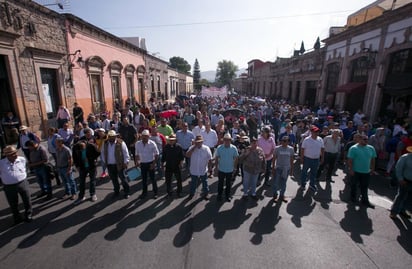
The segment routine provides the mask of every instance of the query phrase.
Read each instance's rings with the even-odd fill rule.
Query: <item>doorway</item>
[[[47,115],[48,125],[50,127],[52,126],[57,127],[56,118],[57,113],[60,103],[60,99],[57,82],[57,70],[48,68],[40,68],[41,81],[42,85],[42,97],[44,98],[44,102]]]

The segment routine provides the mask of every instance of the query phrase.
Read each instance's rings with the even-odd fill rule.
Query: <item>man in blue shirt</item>
[[[231,202],[231,189],[233,173],[237,166],[238,156],[239,156],[237,148],[233,145],[231,143],[232,138],[230,134],[226,133],[223,138],[224,144],[219,146],[216,151],[215,156],[215,163],[217,164],[216,169],[218,169],[218,194],[217,199],[220,201],[222,198],[223,186],[225,183],[225,191],[226,201]]]
[[[190,147],[192,144],[192,142],[195,138],[194,134],[189,130],[188,129],[188,123],[184,122],[182,125],[182,130],[179,130],[176,134],[177,143],[180,144],[184,152],[184,156]],[[186,157],[185,158],[186,168],[190,167],[190,158]]]

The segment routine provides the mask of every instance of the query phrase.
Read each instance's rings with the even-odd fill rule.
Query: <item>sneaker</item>
[[[389,217],[394,220],[395,219],[397,219],[397,214],[394,213],[390,213]]]
[[[77,199],[77,195],[76,194],[72,194],[74,195],[71,195],[70,200],[76,200]]]
[[[203,195],[203,199],[205,200],[209,200],[210,198],[209,194],[207,193]]]
[[[71,198],[70,197],[72,196],[68,194],[65,194],[65,195],[60,198],[64,200]]]
[[[280,196],[279,200],[285,203],[289,202],[288,201],[284,196]]]
[[[76,205],[78,205],[87,199],[84,197],[80,197],[76,200],[75,200],[73,204]]]
[[[91,201],[93,202],[97,201],[97,196],[95,194],[91,196]]]
[[[100,177],[103,178],[107,177],[109,175],[105,172],[103,172]]]
[[[273,196],[273,201],[276,202],[278,201],[278,196],[279,195],[275,194]]]

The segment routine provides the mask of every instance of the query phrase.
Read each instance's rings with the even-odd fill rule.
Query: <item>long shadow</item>
[[[408,220],[404,221],[403,219],[396,218],[398,219],[393,220],[397,227],[399,228],[400,234],[397,238],[397,240],[401,247],[405,249],[405,251],[412,255],[412,240],[411,242],[412,234],[412,223]]]
[[[301,220],[304,216],[308,216],[314,209],[316,205],[316,204],[312,197],[312,191],[308,190],[304,195],[304,189],[303,191],[300,187],[297,191],[296,196],[288,203],[287,208],[287,214],[288,212],[292,216],[291,220],[293,224],[294,223],[297,228],[301,228],[302,224]]]
[[[47,222],[40,226],[38,230],[33,234],[23,240],[18,246],[20,248],[27,248],[32,246],[36,244],[44,237],[51,235],[56,234],[66,229],[80,224],[88,221],[98,212],[111,205],[114,201],[111,195],[109,195],[99,202],[95,202],[90,206],[86,208],[77,210],[71,214],[63,218],[52,220],[64,213],[66,213],[75,207],[72,203],[63,208],[56,211],[53,218],[48,218]],[[34,222],[37,222],[36,218]]]
[[[367,207],[362,206],[357,209],[353,203],[347,204],[347,209],[344,213],[344,218],[340,221],[340,225],[343,230],[349,233],[353,241],[357,243],[363,243],[363,239],[362,239],[361,235],[369,235],[373,233],[372,221],[367,214]]]
[[[377,195],[384,196],[392,200],[395,198],[397,192],[397,188],[391,188],[390,185],[390,180],[380,175],[375,175],[377,176],[371,176],[369,182],[369,189],[374,191]]]
[[[263,240],[263,234],[270,234],[275,231],[275,227],[282,217],[278,215],[281,203],[276,203],[273,208],[273,199],[271,199],[266,206],[262,207],[262,208],[259,214],[253,221],[249,229],[250,232],[254,233],[253,237],[250,240],[252,244],[257,245],[261,244]]]
[[[195,207],[195,206],[202,200],[198,199],[190,203],[188,199],[183,199],[183,201],[173,209],[168,212],[162,216],[153,221],[147,225],[144,231],[142,231],[139,237],[141,240],[146,242],[154,240],[162,229],[167,229],[171,228],[180,223],[191,216],[191,212]]]
[[[332,201],[332,189],[331,184],[330,182],[326,182],[325,188],[322,188],[319,183],[318,185],[317,183],[318,189],[316,193],[313,197],[315,201],[320,202],[321,207],[325,209],[329,209],[330,205],[329,205]]]
[[[245,201],[241,200],[235,200],[232,208],[218,213],[213,223],[215,231],[214,236],[215,239],[219,239],[223,238],[227,230],[234,230],[240,227],[245,221],[251,217],[252,213],[246,214],[247,208]]]
[[[112,223],[117,225],[103,237],[107,240],[112,241],[116,240],[126,233],[127,229],[135,228],[148,221],[155,218],[157,214],[166,208],[172,202],[164,196],[162,199],[158,199],[151,204],[147,207],[135,213],[128,215],[128,212],[124,214],[122,218],[117,218],[117,222]]]
[[[192,238],[193,233],[202,231],[208,227],[213,224],[223,203],[216,201],[215,197],[212,197],[210,201],[206,204],[203,210],[195,215],[194,217],[190,218],[181,224],[179,228],[179,231],[174,238],[173,243],[175,247],[182,247],[189,243]]]

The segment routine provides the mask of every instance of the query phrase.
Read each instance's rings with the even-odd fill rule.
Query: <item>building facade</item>
[[[75,99],[74,87],[67,87],[64,78],[68,76],[68,69],[65,63],[68,53],[64,24],[64,20],[59,14],[31,1],[17,0],[13,1],[0,1],[0,85],[1,90],[0,107],[0,114],[2,118],[8,110],[18,116],[22,124],[29,126],[31,130],[42,137],[49,126],[55,126],[55,116],[59,105],[71,106]]]

